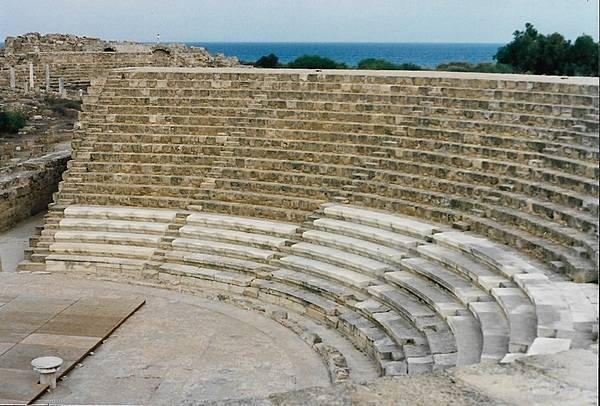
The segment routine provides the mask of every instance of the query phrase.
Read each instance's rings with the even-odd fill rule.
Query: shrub
[[[279,65],[278,60],[279,62],[279,58],[275,54],[271,53],[271,54],[263,56],[256,61],[253,65],[256,67],[267,68],[277,68]]]
[[[358,69],[375,70],[421,70],[422,68],[418,65],[410,63],[395,64],[384,59],[371,58],[367,58],[360,61],[357,66]]]
[[[0,131],[5,133],[14,134],[18,133],[19,129],[23,128],[26,124],[27,116],[21,112],[13,111],[0,111]]]
[[[339,63],[331,59],[322,57],[317,55],[303,55],[290,62],[287,66],[290,68],[299,69],[347,69],[347,65],[343,63]]]
[[[435,70],[443,71],[464,72],[500,73],[513,73],[513,68],[509,65],[489,63],[487,62],[482,63],[474,64],[468,62],[460,61],[454,61],[438,65]]]

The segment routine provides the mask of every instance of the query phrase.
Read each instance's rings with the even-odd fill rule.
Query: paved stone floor
[[[575,350],[548,356],[525,357],[510,365],[482,364],[414,377],[382,378],[331,386],[325,367],[318,356],[302,341],[287,329],[258,313],[241,309],[229,304],[167,290],[102,281],[91,281],[60,275],[0,273],[0,294],[26,292],[33,295],[51,292],[66,297],[88,295],[119,296],[125,292],[146,297],[146,304],[109,337],[107,341],[62,380],[56,390],[41,397],[36,404],[213,404],[266,406],[271,405],[565,405],[597,405],[597,345],[587,350]]]
[[[24,259],[24,251],[29,245],[29,237],[35,235],[35,227],[43,224],[43,217],[45,213],[41,213],[31,217],[18,224],[12,229],[5,232],[0,232],[0,271],[7,272],[14,272],[18,263]]]
[[[266,396],[270,394],[329,384],[328,373],[320,357],[292,332],[275,322],[255,312],[243,310],[228,304],[166,290],[100,281],[79,280],[57,275],[44,275],[9,273],[0,273],[0,294],[25,292],[29,295],[52,293],[53,296],[68,297],[87,295],[117,296],[127,293],[146,297],[146,304],[109,337],[92,355],[84,359],[80,367],[73,370],[60,383],[56,390],[41,397],[37,403],[96,404],[178,404]]]
[[[50,292],[33,294],[23,293],[16,295],[7,292],[9,296],[0,295],[0,404],[28,404],[44,392],[48,385],[38,385],[38,374],[32,370],[31,361],[36,358],[49,356],[60,357],[63,361],[58,372],[59,376],[64,374],[104,339],[132,313],[144,303],[144,299],[126,294],[121,298],[91,297],[63,297],[49,296]]]

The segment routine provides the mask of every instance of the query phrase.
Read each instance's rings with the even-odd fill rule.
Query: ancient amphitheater
[[[380,376],[419,375],[474,364],[508,363],[525,356],[598,346],[598,78],[572,78],[421,72],[318,71],[223,68],[139,67],[112,70],[91,80],[73,142],[73,157],[46,216],[44,228],[18,269],[24,272],[49,272],[75,278],[108,280],[218,297],[220,301],[236,304],[269,316],[304,339],[307,351],[319,353],[333,383],[350,381],[361,372],[349,360],[357,348]]]

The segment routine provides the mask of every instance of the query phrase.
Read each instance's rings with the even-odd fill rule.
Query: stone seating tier
[[[54,232],[47,227],[42,236],[48,243],[47,269],[58,272],[83,272],[118,277],[140,278],[152,283],[185,286],[189,289],[215,289],[237,295],[250,295],[266,302],[282,306],[334,328],[373,358],[382,373],[418,373],[482,361],[501,360],[507,353],[521,354],[526,352],[536,337],[568,337],[580,346],[594,339],[593,325],[598,322],[592,306],[565,297],[562,290],[540,272],[552,273],[531,261],[485,239],[402,216],[344,205],[324,205],[319,219],[301,227],[294,224],[200,212],[123,207],[70,205],[66,209]],[[387,253],[387,263],[372,259],[378,252]],[[574,284],[566,284],[576,297],[583,295]],[[405,367],[391,371],[391,362],[401,362]]]
[[[598,110],[597,84],[593,79],[561,80],[550,78],[450,74],[224,70],[187,70],[139,68],[115,71],[91,89],[81,121],[80,150],[57,197],[67,203],[100,201],[115,204],[142,204],[144,194],[164,208],[172,198],[174,207],[201,206],[206,210],[305,221],[322,202],[344,201],[418,215],[472,229],[527,250],[577,278],[597,279],[597,219],[598,174],[596,145],[598,122],[592,114]],[[135,176],[158,170],[158,160],[171,168],[182,163],[203,169],[195,179],[193,174],[154,177]],[[131,182],[131,199],[117,180]],[[119,162],[123,172],[113,171],[109,162]],[[140,144],[140,136],[152,141]],[[197,135],[199,144],[189,143]]]

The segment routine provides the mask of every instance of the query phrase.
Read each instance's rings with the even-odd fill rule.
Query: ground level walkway
[[[55,295],[62,297],[137,295],[146,298],[146,304],[134,314],[99,347],[60,382],[57,389],[42,396],[36,403],[85,404],[165,404],[296,405],[405,404],[417,405],[440,404],[485,405],[503,404],[558,405],[597,405],[597,346],[587,350],[576,350],[548,356],[526,357],[511,365],[478,365],[421,376],[377,379],[364,373],[357,379],[342,385],[331,386],[326,368],[317,354],[292,332],[257,312],[245,310],[211,297],[200,297],[168,290],[104,281],[90,281],[63,275],[41,274],[0,273],[0,294]],[[357,352],[348,361],[351,366],[362,366],[361,354]]]

